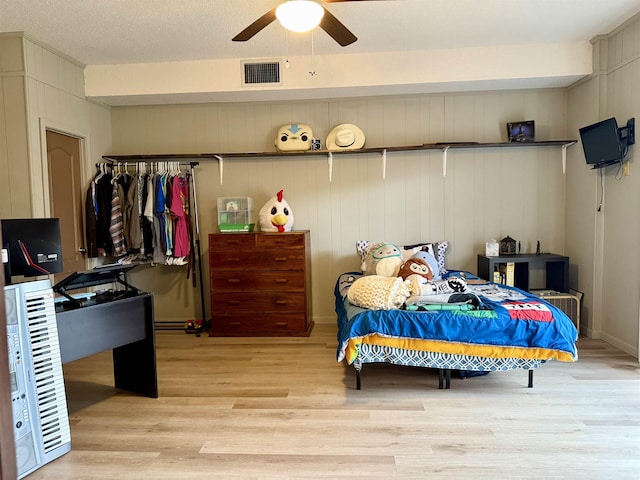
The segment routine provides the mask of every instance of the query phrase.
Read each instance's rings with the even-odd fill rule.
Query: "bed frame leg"
[[[529,370],[528,373],[528,388],[533,388],[533,370]]]
[[[446,389],[450,389],[451,377],[451,370],[449,369],[440,369],[442,368],[438,369],[439,379],[439,383],[438,388],[441,389],[445,388]]]
[[[356,369],[356,388],[357,390],[361,390],[361,373],[359,369]]]

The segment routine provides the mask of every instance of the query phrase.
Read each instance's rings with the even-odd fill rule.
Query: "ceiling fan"
[[[311,0],[287,0],[279,6],[270,10],[255,21],[243,30],[232,39],[234,41],[246,41],[250,39],[270,24],[277,19],[289,30],[300,31],[306,31],[310,30],[316,26],[319,26],[339,44],[344,47],[356,42],[357,38],[352,32],[323,6]],[[283,11],[290,7],[300,7],[301,11],[306,6],[309,10],[299,13],[299,19],[307,20],[312,25],[304,30],[298,30],[287,25],[283,19]],[[374,0],[321,0],[326,3],[332,3],[352,1],[376,1]],[[314,14],[317,18],[313,19]]]

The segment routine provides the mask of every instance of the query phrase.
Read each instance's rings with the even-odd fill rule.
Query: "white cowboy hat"
[[[326,150],[348,150],[359,149],[363,147],[365,142],[365,137],[363,131],[355,125],[351,124],[339,124],[332,129],[328,135],[326,141]]]

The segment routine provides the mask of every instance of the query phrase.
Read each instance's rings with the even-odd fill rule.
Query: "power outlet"
[[[629,176],[630,174],[630,161],[627,161],[623,163],[623,176]]]

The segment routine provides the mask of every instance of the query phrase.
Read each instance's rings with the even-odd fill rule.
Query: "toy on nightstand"
[[[283,190],[280,190],[277,194],[265,203],[259,213],[259,220],[261,232],[285,232],[293,230],[294,218],[291,208],[287,202],[283,197]]]

